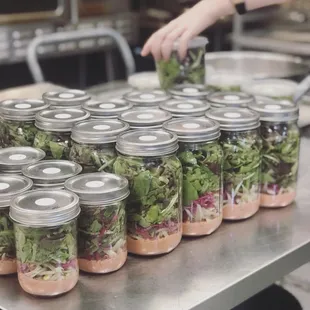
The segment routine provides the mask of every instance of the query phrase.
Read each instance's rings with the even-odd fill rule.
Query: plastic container
[[[77,175],[82,171],[82,167],[78,164],[74,162],[62,160],[45,160],[37,163],[31,164],[23,168],[22,171],[23,175],[31,179],[34,185],[34,189],[63,189],[66,180]]]
[[[224,153],[223,164],[223,188],[224,192],[223,213],[223,218],[227,220],[237,220],[246,219],[252,216],[258,211],[260,203],[260,183],[261,161],[261,139],[259,135],[259,114],[253,111],[247,109],[227,108],[213,109],[208,112],[206,116],[220,123],[221,133],[220,142],[223,148]]]
[[[154,108],[158,108],[159,104],[168,100],[172,97],[171,96],[162,90],[151,90],[147,91],[135,91],[128,93],[124,95],[124,99],[128,102],[132,104],[134,108],[145,109]]]
[[[241,88],[244,92],[251,94],[255,96],[260,96],[269,97],[278,100],[284,100],[293,101],[293,97],[297,88],[298,83],[290,80],[282,79],[265,79],[263,80],[251,80],[243,84]]]
[[[115,271],[119,269],[125,264],[127,257],[126,228],[126,213],[125,211],[126,199],[129,195],[128,182],[125,178],[106,173],[93,173],[78,176],[67,180],[65,184],[66,189],[75,193],[80,197],[81,213],[78,222],[79,239],[78,244],[79,268],[84,271],[94,273],[107,273]]]
[[[297,179],[299,162],[300,134],[297,124],[299,107],[291,103],[272,102],[268,99],[259,98],[256,104],[249,105],[249,108],[259,113],[261,122],[261,135],[263,143],[262,156],[261,193],[261,206],[266,207],[283,207],[287,206],[293,202],[296,196]]]
[[[32,295],[45,296],[56,296],[70,291],[76,284],[78,280],[79,274],[77,258],[77,218],[80,212],[79,199],[75,194],[64,190],[37,190],[28,192],[17,196],[11,201],[10,216],[14,223],[14,230],[16,242],[16,249],[18,280],[23,290]]]
[[[174,42],[173,51],[168,61],[162,60],[156,62],[156,67],[162,89],[169,89],[178,84],[204,84],[206,79],[205,62],[206,45],[208,44],[208,39],[204,37],[199,36],[194,38],[190,41],[188,45],[188,50],[185,59],[181,61],[178,55],[177,50],[179,46],[179,42],[177,41]]]
[[[9,216],[9,212],[10,200],[17,195],[27,191],[31,189],[32,185],[32,181],[26,177],[14,175],[0,175],[0,240],[1,244],[0,249],[0,275],[5,275],[9,274],[16,273],[17,269],[16,259],[15,240],[14,235],[13,224]]]
[[[68,159],[71,145],[70,137],[72,128],[75,123],[88,119],[90,115],[89,112],[84,111],[80,109],[57,109],[53,110],[49,109],[49,110],[42,111],[36,115],[35,125],[38,129],[34,142],[34,147],[39,148],[45,151],[46,155],[46,159]]]
[[[210,104],[204,101],[196,99],[172,99],[168,101],[161,104],[160,105],[160,109],[161,109],[167,112],[171,113],[174,118],[193,117],[204,117],[206,112],[210,109]]]
[[[36,134],[37,130],[34,124],[35,122],[35,114],[40,111],[47,109],[49,105],[41,100],[27,99],[8,99],[10,100],[5,100],[0,103],[0,147],[5,148],[5,147],[26,146],[33,146],[34,139]]]
[[[45,158],[45,152],[41,150],[30,147],[9,147],[11,148],[0,149],[0,173],[13,174],[22,174],[22,168],[28,165],[36,163]]]
[[[146,111],[141,110],[137,109],[134,109],[129,111],[125,112],[120,115],[119,119],[129,124],[131,130],[132,129],[160,129],[165,121],[171,120],[172,116],[169,112],[157,109],[149,109]]]
[[[121,134],[117,140],[116,148],[119,153],[118,157],[114,164],[115,173],[124,177],[129,181],[130,194],[126,208],[127,212],[127,246],[130,253],[142,255],[156,255],[170,252],[179,244],[182,236],[182,169],[181,164],[176,155],[178,147],[176,135],[160,130],[138,130]]]
[[[208,102],[211,104],[211,108],[222,108],[226,107],[233,108],[247,108],[249,104],[253,103],[254,102],[255,104],[255,97],[251,95],[245,93],[239,92],[214,92],[207,97]]]
[[[174,97],[172,98],[181,99],[193,99],[206,100],[208,95],[212,92],[203,84],[201,85],[188,85],[184,84],[186,85],[176,85],[173,89],[169,89],[169,93]]]
[[[51,91],[44,93],[42,97],[44,101],[48,104],[49,104],[51,109],[77,108],[81,108],[82,104],[89,100],[92,97],[86,92],[81,90],[69,89],[68,90],[58,91]]]
[[[129,125],[119,120],[114,120],[88,120],[77,124],[73,127],[71,136],[72,142],[69,158],[83,167],[83,173],[100,171],[109,172],[113,172],[113,164],[117,156],[115,148],[115,143],[118,135],[129,129]]]
[[[163,128],[178,135],[179,145],[178,157],[181,162],[183,169],[183,235],[188,236],[197,236],[208,235],[214,232],[220,225],[222,221],[222,198],[223,193],[222,176],[222,165],[223,153],[222,148],[219,143],[220,131],[220,127],[217,122],[207,119],[186,118],[169,121],[165,123]]]
[[[117,119],[120,114],[131,109],[134,106],[123,99],[114,99],[113,102],[108,100],[106,101],[102,101],[90,100],[86,102],[82,105],[82,108],[90,113],[91,117],[91,119]]]

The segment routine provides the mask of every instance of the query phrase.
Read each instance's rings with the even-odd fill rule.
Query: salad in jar
[[[11,201],[10,216],[14,223],[14,231],[16,243],[16,249],[18,280],[23,290],[30,294],[40,296],[54,296],[62,294],[71,290],[76,284],[78,280],[79,274],[77,258],[77,218],[80,212],[79,199],[75,194],[64,190],[35,190],[17,196]]]
[[[9,274],[16,273],[17,269],[16,259],[15,240],[14,235],[13,224],[9,216],[9,212],[10,200],[17,195],[25,192],[31,189],[32,185],[32,181],[25,177],[14,175],[0,175],[0,275],[5,275]]]
[[[220,225],[222,221],[222,196],[223,192],[222,185],[222,168],[223,152],[218,140],[220,135],[219,123],[207,119],[189,118],[185,118],[169,121],[164,124],[164,129],[178,135],[180,147],[178,155],[183,167],[183,235],[188,236],[197,236],[208,235],[214,232]]]
[[[121,134],[118,138],[116,147],[119,154],[114,164],[114,169],[115,173],[128,179],[129,183],[130,194],[127,205],[127,240],[128,252],[141,255],[156,255],[170,252],[180,243],[182,235],[182,169],[181,164],[176,155],[178,147],[177,139],[176,135],[160,130],[139,130]]]
[[[249,108],[259,113],[261,121],[261,135],[263,144],[262,153],[261,195],[261,206],[266,207],[283,207],[287,206],[293,202],[296,196],[297,179],[299,162],[300,138],[300,133],[297,124],[299,113],[299,107],[291,103],[274,101],[267,98],[260,97],[255,104],[249,105]]]
[[[66,181],[65,188],[79,195],[81,206],[81,215],[78,221],[78,234],[79,232],[78,246],[79,268],[84,271],[94,273],[107,273],[115,271],[119,269],[125,264],[127,257],[126,226],[126,213],[125,211],[126,199],[129,195],[128,182],[125,178],[106,173],[94,173],[90,174],[86,174],[72,178]]]
[[[229,108],[211,109],[206,116],[220,123],[221,133],[220,142],[223,148],[224,155],[223,164],[223,188],[224,192],[223,211],[223,218],[227,220],[237,220],[246,219],[252,216],[258,211],[260,203],[260,185],[261,163],[261,146],[262,144],[258,129],[260,125],[259,120],[259,114],[253,111],[246,109]]]

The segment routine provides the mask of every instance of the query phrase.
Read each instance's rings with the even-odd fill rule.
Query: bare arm
[[[177,40],[179,40],[179,54],[182,59],[185,57],[188,43],[190,39],[194,37],[213,24],[221,17],[230,15],[235,13],[235,9],[232,0],[202,0],[192,8],[153,34],[148,40],[144,46],[141,55],[145,56],[151,53],[154,56],[155,60],[163,59],[168,60],[170,56],[173,47],[173,43]],[[246,0],[246,6],[248,10],[252,10],[266,6],[285,3],[290,0]]]

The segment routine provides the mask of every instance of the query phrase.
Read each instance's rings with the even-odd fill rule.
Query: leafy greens
[[[182,213],[181,209],[182,181],[182,174],[181,163],[175,156],[142,158],[119,156],[114,163],[114,170],[116,174],[126,177],[128,179],[131,193],[128,200],[127,207],[127,219],[128,235],[134,239],[146,239],[155,240],[179,232]]]
[[[115,205],[105,206],[90,206],[92,207],[83,206],[81,214],[78,221],[78,230],[79,236],[78,240],[79,258],[82,258],[90,260],[102,260],[112,258],[118,254],[120,249],[126,251],[126,226],[125,203],[121,202]]]
[[[50,228],[36,228],[26,227],[15,223],[14,227],[16,242],[16,253],[19,271],[20,272],[29,277],[39,280],[57,281],[65,278],[78,271],[77,261],[77,240],[76,221],[74,220],[69,223],[61,226]]]
[[[14,235],[13,224],[10,219],[9,216],[9,208],[5,208],[7,209],[2,209],[0,212],[0,259],[2,260],[15,259],[15,240]]]
[[[164,89],[168,89],[172,88],[175,84],[205,84],[205,59],[204,61],[205,49],[203,48],[198,48],[194,49],[190,49],[184,61],[180,62],[177,52],[173,52],[169,61],[161,60],[156,63],[157,70],[161,86]]]

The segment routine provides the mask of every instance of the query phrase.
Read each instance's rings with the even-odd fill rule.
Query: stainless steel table
[[[103,276],[81,275],[79,283],[75,289],[66,295],[51,299],[39,299],[26,294],[20,289],[15,276],[4,277],[0,278],[0,308],[10,310],[87,310],[125,309],[144,310],[179,310],[194,309],[223,310],[230,309],[293,270],[309,261],[310,255],[310,193],[308,189],[310,184],[310,133],[302,139],[301,162],[298,197],[295,204],[282,210],[263,210],[250,220],[236,223],[226,223],[215,233],[210,237],[195,239],[185,239],[177,249],[169,255],[153,258],[142,258],[130,256],[126,265],[118,272]]]

